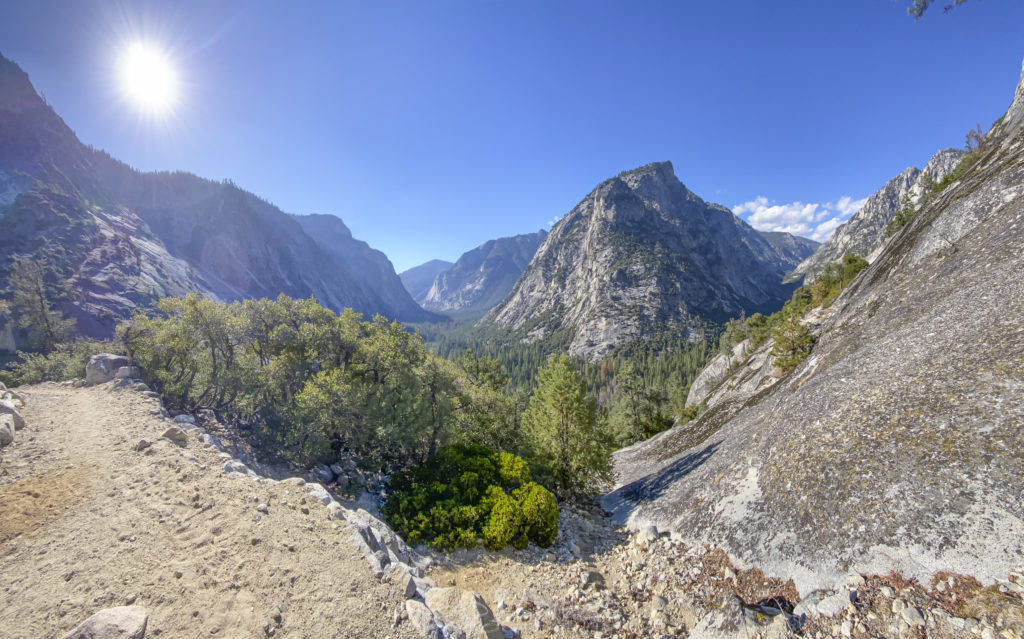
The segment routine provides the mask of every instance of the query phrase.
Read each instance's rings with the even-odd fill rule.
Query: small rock
[[[6,414],[11,416],[13,431],[23,430],[26,426],[26,422],[15,406],[13,401],[9,400],[0,400],[0,414]]]
[[[64,639],[144,639],[148,618],[147,610],[139,606],[124,606],[101,610],[89,618],[65,636]]]
[[[139,440],[139,442],[135,445],[134,450],[137,451],[141,451],[151,446],[153,442],[148,439],[144,438]]]
[[[412,576],[403,570],[397,568],[392,575],[392,581],[398,588],[405,599],[411,599],[415,597],[417,592],[417,586]]]
[[[165,438],[177,444],[182,445],[186,444],[188,439],[187,435],[179,426],[172,426],[165,430],[161,437]]]
[[[190,415],[186,414],[180,414],[175,416],[172,421],[177,424],[182,424],[192,426],[197,426],[196,421],[194,417]]]
[[[439,633],[438,627],[430,610],[424,603],[414,599],[407,599],[405,603],[406,612],[411,623],[421,632],[424,637],[437,637]]]
[[[269,508],[267,504],[265,503],[261,503],[256,506],[256,510],[261,513],[268,514],[269,512]]]
[[[657,528],[652,525],[641,527],[633,537],[633,544],[640,549],[644,549],[651,543],[658,539],[659,535]]]
[[[900,615],[904,622],[913,627],[918,626],[924,626],[925,621],[919,609],[913,606],[908,606],[901,611]]]
[[[325,485],[330,483],[334,478],[334,474],[329,467],[323,464],[315,464],[311,470],[311,473],[317,478],[319,482]]]
[[[13,419],[10,415],[4,414],[0,414],[0,447],[7,446],[13,442],[15,429],[13,423]]]

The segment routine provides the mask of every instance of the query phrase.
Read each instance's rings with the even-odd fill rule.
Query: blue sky
[[[764,228],[785,228],[821,238],[865,198],[908,165],[920,166],[939,148],[963,145],[965,131],[978,123],[987,128],[1009,105],[1024,56],[1024,1],[970,0],[947,15],[936,8],[916,23],[905,13],[905,0],[735,0],[724,2],[561,0],[449,0],[393,2],[113,2],[37,0],[0,6],[0,52],[18,63],[81,139],[141,169],[184,169],[216,180],[228,178],[292,213],[333,213],[345,220],[357,237],[386,252],[399,271],[432,258],[451,259],[493,237],[536,231],[567,212],[602,179],[651,161],[671,160],[682,182],[703,198],[728,206]],[[140,40],[161,47],[173,61],[183,86],[173,115],[153,119],[126,102],[116,89],[116,62],[127,45]]]

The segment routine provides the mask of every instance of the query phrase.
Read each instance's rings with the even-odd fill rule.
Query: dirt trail
[[[132,603],[146,607],[150,615],[147,637],[265,637],[268,622],[275,636],[314,637],[415,637],[409,622],[394,625],[395,615],[404,609],[404,600],[392,585],[378,582],[361,556],[348,544],[348,524],[328,520],[326,508],[292,485],[259,481],[223,471],[224,459],[194,438],[181,447],[159,437],[171,423],[154,415],[157,401],[128,390],[64,388],[48,384],[23,389],[27,404],[22,411],[28,425],[0,455],[0,638],[60,637],[99,609]],[[155,443],[144,452],[132,450],[143,436]],[[258,513],[256,505],[267,504],[269,513]]]

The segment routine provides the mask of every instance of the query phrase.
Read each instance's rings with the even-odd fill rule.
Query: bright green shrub
[[[513,494],[513,498],[517,501],[522,513],[524,533],[527,538],[540,546],[547,547],[553,543],[557,534],[558,510],[554,497],[549,491],[537,484],[531,483],[521,487]]]
[[[442,448],[424,464],[396,474],[391,479],[391,494],[384,506],[383,513],[388,522],[411,544],[423,543],[440,550],[475,546],[481,538],[488,549],[498,550],[510,544],[523,549],[530,541],[543,546],[550,546],[557,532],[558,509],[553,494],[530,480],[529,468],[522,458],[477,445],[456,444]]]

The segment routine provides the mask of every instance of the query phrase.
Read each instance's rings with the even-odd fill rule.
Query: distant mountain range
[[[685,331],[704,321],[722,322],[743,312],[774,311],[788,298],[794,287],[782,284],[783,276],[816,249],[815,242],[782,234],[761,234],[723,206],[706,203],[677,180],[670,162],[659,162],[628,171],[601,184],[552,228],[509,295],[486,315],[481,322],[514,331],[527,340],[543,339],[557,331],[571,333],[570,353],[595,360],[620,343],[666,329]]]
[[[435,259],[409,269],[399,274],[403,285],[416,302],[422,303],[433,284],[435,279],[438,274],[453,266],[454,263],[439,259]]]
[[[488,241],[474,249],[463,254],[456,263],[436,273],[428,289],[424,292],[412,296],[426,309],[459,316],[481,316],[504,299],[511,290],[533,257],[547,233],[542,230],[535,233],[506,237]]]
[[[440,318],[420,308],[406,292],[385,255],[352,238],[344,224],[332,216],[294,217],[228,181],[216,182],[182,172],[143,173],[81,143],[67,125],[37,94],[25,73],[13,62],[0,56],[0,288],[5,284],[14,256],[45,257],[72,291],[60,303],[61,310],[77,319],[79,332],[91,336],[109,336],[117,321],[138,309],[152,308],[160,297],[196,292],[221,300],[287,295],[298,298],[311,296],[336,311],[349,306],[360,312],[407,321],[428,321]]]

